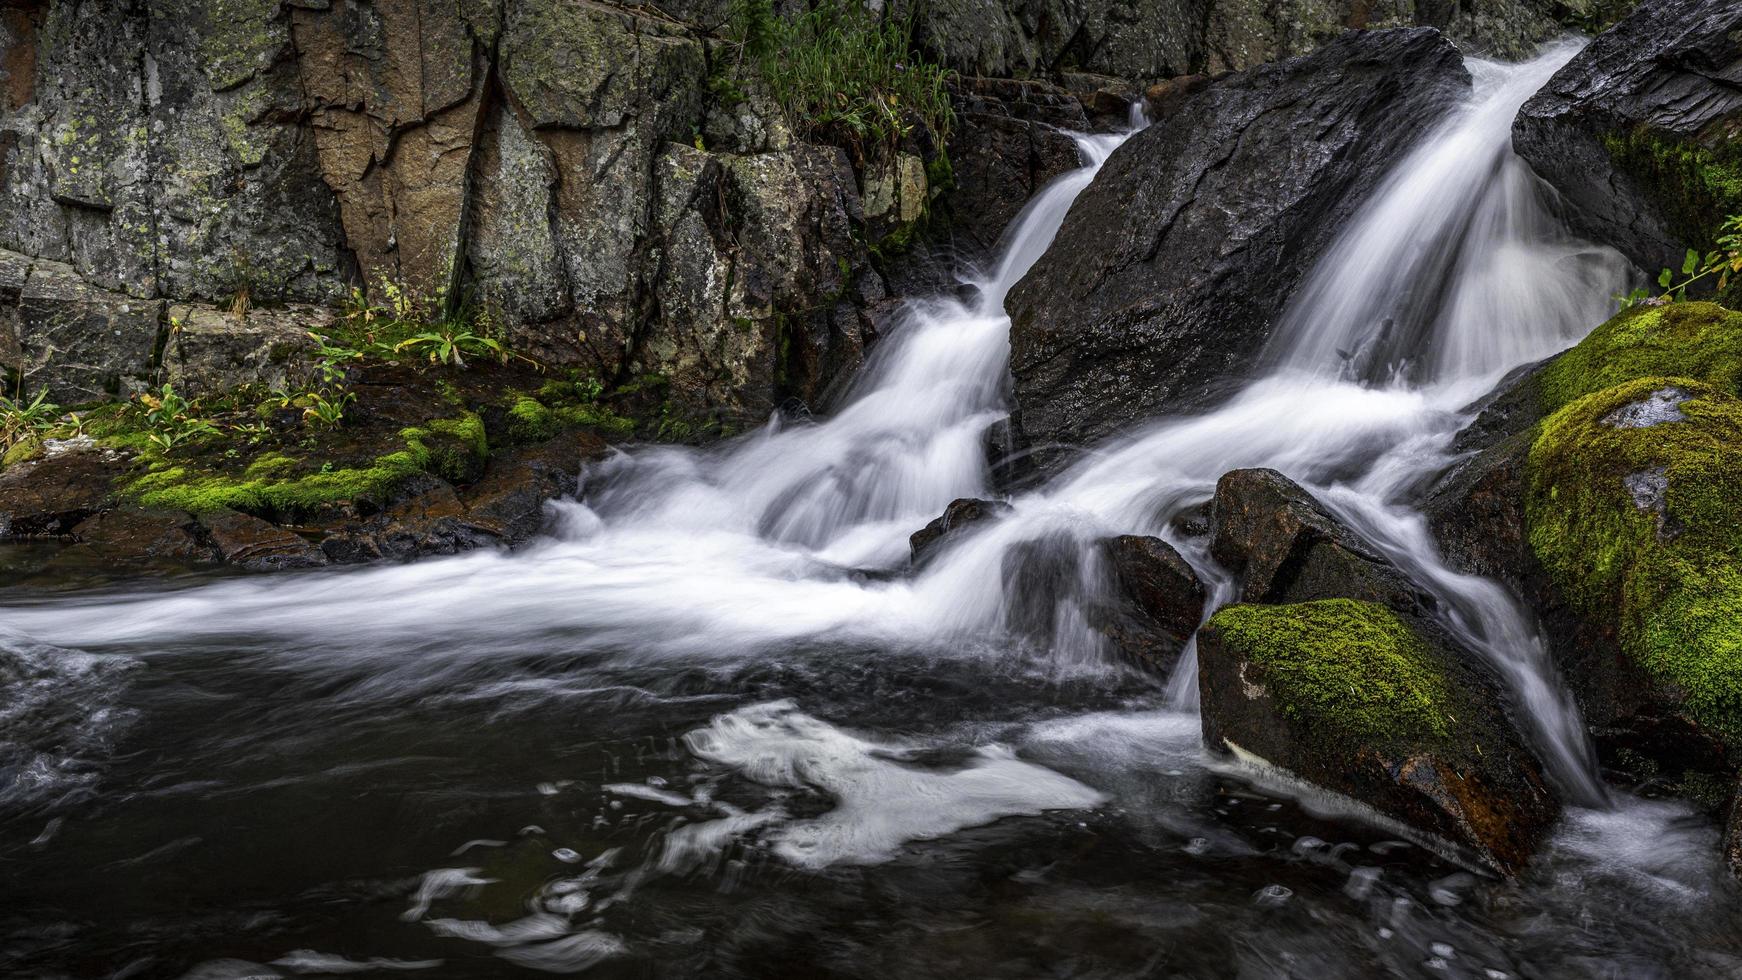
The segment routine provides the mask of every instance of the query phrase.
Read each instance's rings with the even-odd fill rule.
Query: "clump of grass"
[[[954,120],[948,86],[952,73],[918,55],[913,48],[911,21],[881,16],[850,0],[824,0],[811,10],[786,20],[776,16],[771,0],[733,0],[727,34],[739,49],[740,64],[754,67],[767,83],[770,93],[805,134],[839,142],[861,151],[875,144],[896,145],[918,122],[946,138]]]

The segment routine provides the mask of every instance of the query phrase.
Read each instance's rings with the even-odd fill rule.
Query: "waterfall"
[[[375,661],[405,671],[409,652],[430,684],[478,648],[533,647],[544,641],[621,658],[749,658],[797,644],[847,642],[957,656],[1008,656],[1002,562],[1012,547],[1040,539],[1088,544],[1103,534],[1141,532],[1169,538],[1212,584],[1212,606],[1230,598],[1231,585],[1201,548],[1170,529],[1168,515],[1208,499],[1219,476],[1236,467],[1273,466],[1307,486],[1442,599],[1447,625],[1471,649],[1488,656],[1508,680],[1557,781],[1578,801],[1602,796],[1582,727],[1523,611],[1496,585],[1448,570],[1405,494],[1411,481],[1448,464],[1447,447],[1468,403],[1508,369],[1566,346],[1604,318],[1626,275],[1619,256],[1563,237],[1549,216],[1536,181],[1509,151],[1508,124],[1518,107],[1574,50],[1563,45],[1522,66],[1473,62],[1474,96],[1407,157],[1330,250],[1280,321],[1269,371],[1209,415],[1159,420],[1098,448],[1053,483],[1015,499],[1011,516],[953,546],[914,577],[865,572],[904,567],[909,537],[955,498],[989,493],[984,433],[1008,412],[1008,331],[1003,297],[1045,250],[1077,195],[1124,136],[1082,137],[1084,167],[1053,182],[1021,212],[990,274],[969,278],[977,297],[911,302],[829,420],[773,423],[749,436],[714,448],[639,447],[594,467],[585,500],[556,505],[552,534],[517,555],[487,552],[409,565],[251,581],[223,581],[175,592],[74,598],[4,610],[0,622],[59,645],[129,647],[197,637],[284,641],[307,663]],[[1049,653],[1060,669],[1101,664],[1096,640],[1065,607]],[[1176,705],[1193,706],[1195,665],[1188,653],[1172,684]]]

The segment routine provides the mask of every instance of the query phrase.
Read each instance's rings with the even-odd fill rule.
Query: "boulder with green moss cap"
[[[1727,773],[1723,740],[1681,708],[1681,698],[1650,675],[1626,646],[1619,599],[1593,601],[1572,570],[1612,566],[1629,546],[1616,540],[1569,560],[1561,542],[1568,526],[1584,526],[1568,505],[1592,492],[1612,493],[1613,512],[1603,512],[1605,521],[1681,521],[1668,493],[1669,463],[1629,457],[1621,449],[1650,447],[1661,455],[1691,438],[1721,449],[1720,417],[1691,418],[1679,406],[1697,391],[1724,400],[1742,389],[1742,315],[1707,302],[1636,307],[1605,322],[1576,347],[1516,378],[1492,399],[1454,447],[1468,454],[1430,493],[1424,510],[1447,559],[1462,570],[1497,578],[1508,584],[1542,620],[1546,640],[1608,762],[1631,770],[1643,758],[1657,774]],[[1723,480],[1720,455],[1678,467],[1684,490],[1691,479]],[[1620,402],[1596,417],[1591,399],[1606,392],[1638,408],[1623,413]],[[1571,465],[1576,459],[1580,466],[1632,468],[1603,476]],[[1638,427],[1620,428],[1602,422],[1608,414]],[[1679,550],[1692,542],[1671,539],[1661,544]],[[1576,441],[1588,437],[1603,437],[1587,446]]]
[[[1199,682],[1207,744],[1358,802],[1468,862],[1510,874],[1522,868],[1558,814],[1558,806],[1535,761],[1511,727],[1489,680],[1435,636],[1378,603],[1348,599],[1324,599],[1284,605],[1233,605],[1219,610],[1199,633]]]

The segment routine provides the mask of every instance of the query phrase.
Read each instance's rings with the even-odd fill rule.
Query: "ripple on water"
[[[130,673],[142,664],[134,658],[93,654],[47,645],[0,627],[0,814],[21,813],[66,801],[90,790],[117,736],[133,718],[132,712],[117,705]]]

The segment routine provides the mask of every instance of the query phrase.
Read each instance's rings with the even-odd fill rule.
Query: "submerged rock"
[[[1381,815],[1450,843],[1456,851],[1504,873],[1517,872],[1542,840],[1559,811],[1535,763],[1512,730],[1497,700],[1469,682],[1471,673],[1457,656],[1380,604],[1346,599],[1325,599],[1279,606],[1233,605],[1218,611],[1199,633],[1199,681],[1206,741],[1373,808]]]
[[[944,513],[910,536],[909,542],[911,567],[920,568],[951,542],[965,535],[970,528],[990,523],[1009,514],[1013,508],[1007,502],[972,498],[963,498],[954,501],[946,507]]]
[[[1309,57],[1243,72],[1175,100],[1175,110],[1118,149],[1073,206],[1052,246],[1007,298],[1012,321],[1012,363],[1021,430],[1043,470],[1055,471],[1065,462],[1068,446],[1083,446],[1141,419],[1202,406],[1223,386],[1251,370],[1289,293],[1395,159],[1466,92],[1470,81],[1455,46],[1431,29],[1351,33]]]
[[[1723,216],[1742,212],[1742,6],[1730,0],[1647,0],[1625,19],[1590,43],[1524,105],[1512,129],[1516,151],[1561,194],[1573,232],[1616,247],[1651,274],[1664,267],[1680,268],[1686,248],[1708,249]]]

